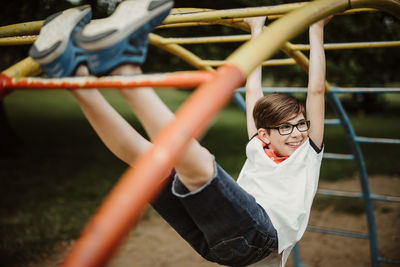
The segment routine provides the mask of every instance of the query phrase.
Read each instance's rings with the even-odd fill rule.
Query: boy
[[[316,190],[321,159],[324,112],[324,96],[325,64],[322,42],[323,22],[310,27],[310,40],[312,48],[310,56],[310,78],[306,114],[303,107],[291,97],[277,95],[262,97],[260,67],[249,78],[246,88],[247,110],[254,110],[255,118],[248,117],[248,136],[258,135],[251,139],[247,147],[248,158],[236,183],[215,161],[211,153],[194,139],[176,165],[168,182],[152,205],[169,224],[202,256],[211,261],[230,266],[246,266],[252,264],[264,266],[279,266],[284,264],[291,249],[304,233],[312,200]],[[91,74],[133,75],[141,72],[139,65],[143,63],[147,49],[147,33],[164,19],[172,5],[171,1],[132,0],[122,2],[111,17],[94,24],[85,25],[90,20],[90,10],[87,6],[68,10],[46,21],[39,37],[31,51],[31,56],[38,61],[49,76],[88,75],[90,70]],[[152,144],[135,131],[108,103],[97,90],[72,90],[89,121],[107,147],[116,155],[129,164]],[[123,89],[119,90],[138,117],[151,139],[174,118],[174,114],[168,109],[151,88],[140,88],[133,90]],[[248,19],[253,35],[259,34],[264,23],[264,19]],[[57,37],[53,43],[48,43],[49,36],[54,37],[60,24],[64,25],[65,35]],[[292,108],[293,101],[297,106],[296,110]],[[274,108],[286,110],[281,113]],[[87,66],[80,64],[87,61]]]

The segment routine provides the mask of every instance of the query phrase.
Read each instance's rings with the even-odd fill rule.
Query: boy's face
[[[268,145],[269,149],[271,149],[279,156],[289,156],[308,139],[308,131],[300,132],[295,126],[292,132],[287,135],[281,135],[277,129],[271,129],[269,135],[267,130],[262,128],[257,131],[262,140]],[[303,113],[298,115],[284,123],[296,124],[300,121],[305,120]]]

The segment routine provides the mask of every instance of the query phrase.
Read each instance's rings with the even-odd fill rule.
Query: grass
[[[61,245],[77,238],[84,225],[127,167],[107,150],[90,127],[71,94],[66,91],[53,92],[49,91],[20,91],[10,94],[4,101],[9,121],[20,142],[0,155],[0,175],[2,182],[0,189],[0,261],[3,266],[19,266],[33,260],[38,260],[55,250]],[[247,140],[245,117],[239,109],[231,103],[215,118],[209,130],[202,139],[202,144],[212,151],[220,163],[233,177],[237,177],[245,160],[245,147]],[[362,136],[399,138],[399,113],[389,109],[398,110],[400,105],[398,94],[386,104],[386,112],[373,115],[351,115],[351,120],[358,134]],[[400,158],[400,149],[394,146],[384,145],[362,145],[369,174],[400,175],[400,166],[393,161]],[[353,162],[324,160],[321,172],[321,180],[338,180],[356,176],[356,170]],[[325,139],[325,152],[350,153],[340,126],[327,127]],[[115,91],[106,91],[105,95],[124,117],[136,127],[138,123],[128,106]],[[168,90],[158,92],[174,111],[186,99],[189,93]],[[348,207],[346,201],[334,200],[335,206],[348,208],[346,212],[360,212],[360,203],[355,203],[356,207]],[[321,208],[332,204],[332,199],[322,198],[315,203]],[[328,111],[328,117],[333,115]]]

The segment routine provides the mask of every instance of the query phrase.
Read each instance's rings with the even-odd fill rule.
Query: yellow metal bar
[[[164,50],[174,55],[175,55],[188,63],[194,67],[198,69],[205,70],[214,70],[214,69],[208,66],[204,66],[201,62],[202,60],[197,56],[192,53],[186,49],[178,45],[174,44],[163,44],[163,38],[155,34],[151,33],[149,35],[149,43]]]
[[[209,25],[214,25],[219,23],[219,21],[215,22],[214,21],[212,22],[196,22],[178,23],[174,23],[161,25],[157,26],[157,29],[176,28],[185,27],[208,26]],[[237,19],[242,21],[244,20],[242,19]]]
[[[230,18],[230,19],[247,17],[262,16],[274,15],[281,14],[285,14],[296,9],[305,5],[307,3],[294,3],[290,4],[286,4],[274,6],[252,8],[232,9],[225,10],[205,11],[195,12],[188,14],[177,14],[168,16],[164,21],[164,24],[178,23],[185,22],[194,22],[213,21],[225,19]]]
[[[39,75],[42,71],[38,64],[30,57],[28,57],[8,68],[1,73],[11,78],[19,78],[29,76],[35,76]],[[12,90],[10,89],[3,89],[3,87],[0,91],[0,99],[12,92]]]
[[[345,43],[337,43],[325,44],[324,46],[325,50],[335,50],[352,49],[373,48],[378,48],[395,47],[400,46],[400,41],[383,41],[379,42],[367,42]],[[310,50],[310,46],[306,44],[293,44],[292,49],[297,50],[307,51]]]
[[[375,8],[386,12],[391,14],[399,19],[400,19],[400,1],[398,0],[352,0],[350,1],[352,9],[353,8]]]
[[[34,22],[29,22],[10,25],[0,27],[0,37],[11,37],[16,36],[29,35],[38,34],[40,31],[43,21],[32,21]]]
[[[39,75],[42,71],[40,67],[31,57],[28,57],[24,59],[5,70],[1,72],[9,77],[18,78],[20,77],[35,76]]]
[[[350,15],[362,13],[373,13],[380,12],[379,10],[371,8],[357,8],[355,9],[347,10],[342,13],[336,14],[334,15]],[[268,20],[275,20],[280,18],[285,15],[283,14],[281,15],[274,15],[268,16]]]
[[[354,9],[347,10],[340,14],[338,15],[349,15],[361,13],[371,13],[380,12],[380,10],[372,8],[352,8]]]
[[[245,35],[221,36],[200,37],[182,38],[165,38],[165,40],[163,40],[163,44],[196,44],[213,43],[217,43],[238,42],[242,42],[247,41],[251,39],[251,35],[247,34]]]
[[[30,35],[28,36],[24,36],[6,37],[0,38],[0,46],[5,46],[20,45],[24,45],[31,44],[37,39],[37,35]]]
[[[291,65],[295,65],[297,64],[295,60],[291,58],[287,59],[273,59],[265,61],[260,64],[263,66],[276,66]],[[225,64],[227,62],[224,60],[202,60],[202,64],[206,66],[210,66],[215,67],[220,66]]]
[[[173,8],[170,13],[170,15],[182,14],[193,13],[202,12],[213,11],[216,9],[202,8],[192,8],[188,7],[190,8]]]

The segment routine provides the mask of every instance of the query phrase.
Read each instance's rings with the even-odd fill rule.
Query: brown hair
[[[290,95],[284,94],[269,94],[259,99],[256,103],[253,112],[253,116],[255,123],[257,129],[261,128],[265,128],[279,125],[295,117],[300,114],[303,114],[306,119],[306,117],[304,105],[296,98]],[[269,129],[266,130],[269,132]]]

